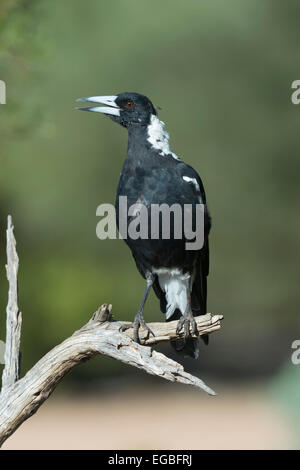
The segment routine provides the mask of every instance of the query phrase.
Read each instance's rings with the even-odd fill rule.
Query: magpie
[[[117,226],[120,227],[119,212],[120,196],[126,196],[130,207],[138,202],[143,204],[148,208],[155,204],[167,204],[171,206],[175,203],[180,205],[189,204],[194,208],[196,204],[202,204],[204,208],[204,242],[200,250],[187,250],[184,236],[179,239],[174,236],[174,217],[169,219],[172,230],[170,239],[163,238],[160,230],[158,238],[133,239],[128,236],[125,240],[131,251],[137,267],[140,273],[146,281],[145,291],[139,308],[133,323],[135,340],[139,342],[138,330],[141,326],[153,334],[145,322],[143,315],[144,306],[151,287],[160,301],[160,309],[166,316],[166,321],[177,320],[177,333],[184,329],[184,339],[174,341],[172,346],[179,352],[197,359],[199,352],[199,345],[197,335],[197,327],[194,317],[207,312],[207,278],[209,271],[209,243],[208,238],[211,225],[211,219],[207,208],[205,191],[200,176],[191,166],[183,162],[169,147],[169,135],[157,115],[157,110],[147,97],[137,93],[125,92],[111,96],[94,96],[78,99],[77,101],[92,102],[95,106],[81,107],[76,109],[100,113],[108,116],[115,122],[126,128],[128,132],[128,145],[127,154],[118,183],[116,202]],[[208,344],[208,334],[201,337]],[[129,223],[133,216],[126,215]]]

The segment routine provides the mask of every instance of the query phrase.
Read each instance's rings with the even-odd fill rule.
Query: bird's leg
[[[146,286],[142,300],[138,311],[134,319],[133,325],[134,331],[134,340],[138,343],[140,343],[138,332],[140,327],[142,326],[144,328],[148,330],[149,334],[151,334],[155,336],[151,329],[148,327],[143,317],[143,309],[149,293],[154,281],[154,277],[152,273],[148,273],[146,276]]]
[[[191,298],[190,291],[187,295],[187,305],[184,313],[178,321],[177,328],[176,327],[176,332],[178,335],[183,326],[184,328],[184,339],[186,340],[190,335],[190,329],[192,334],[197,335],[198,335],[197,324],[194,318],[191,307]]]

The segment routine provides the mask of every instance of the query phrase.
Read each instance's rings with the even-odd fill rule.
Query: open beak
[[[115,102],[117,98],[117,96],[91,96],[93,97],[88,97],[80,98],[75,101],[80,102],[89,102],[102,104],[108,106],[101,106],[83,107],[79,107],[75,109],[86,111],[97,112],[109,115],[120,116],[120,109],[116,104]]]

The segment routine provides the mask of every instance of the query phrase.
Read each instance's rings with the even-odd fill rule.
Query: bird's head
[[[94,96],[76,99],[78,101],[89,102],[97,104],[97,106],[85,107],[76,108],[80,110],[102,113],[106,115],[116,122],[127,128],[131,127],[133,125],[147,126],[149,123],[152,115],[156,115],[156,111],[152,103],[146,96],[137,93],[126,92],[113,96]],[[105,106],[98,106],[98,104],[103,105]]]

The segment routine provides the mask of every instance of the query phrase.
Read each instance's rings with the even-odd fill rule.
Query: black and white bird
[[[184,237],[180,239],[163,239],[160,234],[159,239],[133,239],[129,237],[125,240],[131,251],[139,271],[146,281],[146,286],[142,301],[133,323],[136,341],[139,341],[138,332],[141,325],[153,334],[146,324],[143,317],[143,309],[151,287],[159,299],[161,310],[166,316],[167,321],[178,319],[178,332],[184,327],[184,339],[175,341],[173,345],[176,350],[197,359],[199,352],[196,323],[193,317],[206,313],[207,297],[207,278],[209,271],[209,250],[208,237],[210,229],[210,217],[207,209],[205,191],[198,173],[172,152],[169,146],[169,136],[164,127],[164,123],[158,119],[156,109],[147,97],[137,93],[124,92],[114,96],[93,96],[76,100],[95,103],[96,106],[80,108],[77,109],[105,114],[128,130],[128,146],[127,155],[122,170],[117,191],[116,207],[118,215],[119,196],[126,196],[130,206],[139,202],[150,208],[154,204],[181,204],[204,205],[204,244],[200,250],[187,250],[185,245],[186,241]],[[207,343],[208,336],[204,336],[203,340]],[[128,215],[128,222],[133,218]],[[117,220],[118,228],[121,221]],[[173,218],[170,224],[174,224]]]

